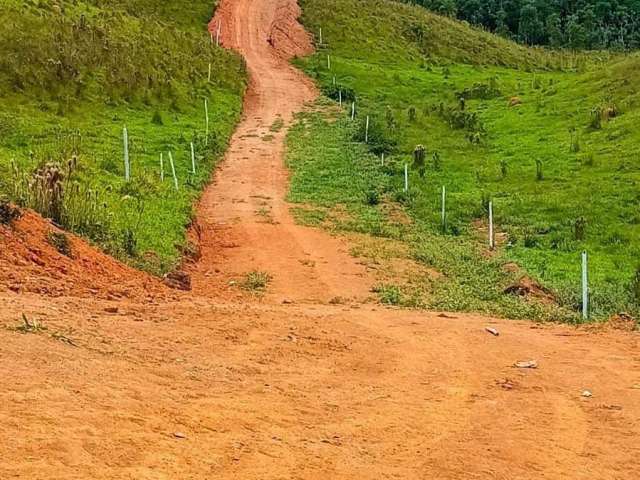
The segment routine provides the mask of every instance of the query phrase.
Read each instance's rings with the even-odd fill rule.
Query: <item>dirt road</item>
[[[317,230],[296,225],[285,202],[288,180],[283,160],[286,125],[290,123],[294,113],[300,111],[318,95],[313,83],[288,62],[292,56],[309,54],[312,50],[310,38],[297,21],[299,9],[296,3],[289,0],[257,1],[222,1],[210,29],[215,32],[220,24],[222,44],[241,53],[246,60],[251,83],[245,101],[243,119],[232,139],[230,148],[211,186],[206,190],[200,203],[198,219],[202,258],[191,270],[195,288],[199,294],[219,297],[223,291],[233,295],[239,290],[228,285],[252,270],[267,272],[273,279],[269,291],[269,299],[308,302],[327,301],[336,296],[353,299],[363,299],[370,295],[371,284],[366,277],[366,271],[349,253],[345,242]]]
[[[312,85],[285,61],[288,55],[309,50],[308,39],[294,20],[297,10],[293,0],[223,0],[216,21],[223,21],[223,43],[245,54],[252,81],[244,118],[223,165],[200,204],[202,259],[191,268],[196,292],[181,294],[167,291],[157,282],[91,253],[90,248],[74,238],[74,247],[83,252],[81,263],[63,259],[43,241],[33,246],[36,218],[22,219],[15,232],[0,225],[0,303],[2,310],[0,340],[0,479],[487,479],[637,479],[640,471],[640,344],[638,334],[608,329],[589,330],[459,315],[392,310],[358,302],[370,288],[367,273],[347,254],[347,244],[322,232],[295,226],[285,204],[286,172],[282,164],[284,129],[269,128],[281,117],[285,123],[315,95]],[[228,281],[254,268],[269,271],[275,279],[271,292],[262,302],[239,298]],[[31,334],[15,331],[23,316],[42,327]],[[345,291],[355,300],[345,305],[329,305],[326,300]],[[538,369],[515,369],[515,361],[537,359]],[[500,331],[498,338],[483,330],[488,324]]]

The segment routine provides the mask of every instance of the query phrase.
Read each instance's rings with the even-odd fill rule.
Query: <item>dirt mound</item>
[[[25,211],[21,218],[8,225],[0,225],[0,288],[20,293],[30,292],[51,296],[89,296],[108,299],[131,298],[142,300],[167,294],[168,290],[157,279],[129,267],[102,253],[78,237],[64,232],[32,211]]]
[[[302,12],[297,3],[289,0],[274,0],[272,8],[262,10],[271,17],[267,21],[260,19],[259,28],[267,28],[260,32],[264,39],[274,50],[279,57],[287,60],[296,56],[303,56],[313,53],[313,47],[311,37],[297,20]],[[237,11],[240,9],[253,6],[227,0],[223,0],[217,8],[215,16],[210,23],[209,30],[215,39],[220,28],[220,40],[222,45],[238,50],[242,47],[243,43],[238,41],[238,32],[244,29],[242,25],[238,25],[238,21],[249,17],[249,11]]]

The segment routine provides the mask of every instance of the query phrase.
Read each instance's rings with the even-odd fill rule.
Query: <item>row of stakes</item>
[[[124,159],[125,181],[129,182],[131,177],[129,150],[128,132],[126,126],[123,129]],[[208,100],[204,98],[205,124],[205,144],[208,144],[209,128],[209,123]],[[175,189],[179,189],[172,152],[168,152]],[[220,47],[220,39],[222,26],[220,20],[216,26],[215,41],[215,45]],[[196,173],[195,151],[193,142],[190,143],[191,151],[192,173]],[[164,182],[164,164],[163,153],[160,153],[160,179]],[[212,64],[208,63],[208,82],[211,83],[212,71]],[[210,31],[210,40],[212,46],[214,43],[214,33]]]
[[[123,128],[123,145],[124,167],[124,173],[125,181],[129,182],[131,178],[131,168],[129,152],[129,144],[128,131],[126,125]],[[208,145],[209,129],[209,121],[208,100],[204,98],[205,126],[205,145]],[[169,160],[175,189],[178,190],[179,188],[172,152],[168,152]],[[196,174],[196,166],[195,147],[193,142],[190,143],[191,163],[191,173]],[[163,153],[160,153],[160,178],[163,183],[164,180],[164,158]]]
[[[582,316],[584,320],[589,318],[588,258],[587,252],[583,251],[581,257],[582,273],[581,277],[582,291]],[[130,167],[128,147],[128,135],[126,127],[123,128],[125,174],[125,180],[130,181]],[[493,202],[490,201],[488,206],[489,228],[489,246],[492,251],[495,247],[495,241],[493,217]],[[446,229],[446,187],[442,186],[441,195],[441,216],[442,228]],[[172,152],[168,153],[175,190],[179,189]],[[208,141],[209,125],[208,102],[206,98],[204,102],[205,116],[205,141]],[[408,164],[404,164],[404,192],[409,192],[409,183]],[[190,143],[191,151],[192,173],[196,173],[195,151],[193,142]],[[369,141],[370,116],[367,114],[365,122],[365,144]],[[160,179],[164,182],[164,165],[163,154],[160,153]],[[220,43],[221,25],[219,21],[216,31],[215,43],[218,47]],[[356,109],[354,100],[351,104],[350,119],[355,120]],[[327,68],[331,71],[331,56],[327,54]],[[339,106],[343,105],[342,89],[339,89]],[[209,63],[208,80],[211,81],[211,65]],[[383,152],[381,159],[382,165],[384,166],[385,157]],[[322,45],[322,30],[320,30],[320,42]],[[332,84],[336,85],[336,79],[334,75]],[[213,43],[213,33],[211,33],[211,43]]]
[[[582,273],[581,277],[582,297],[582,318],[586,321],[589,317],[589,298],[588,275],[588,254],[584,250],[581,255],[581,269]],[[489,230],[488,234],[489,238],[489,247],[491,250],[495,249],[495,239],[493,215],[493,203],[491,200],[488,205],[488,210]],[[441,196],[441,220],[443,231],[446,227],[446,187],[442,185]],[[405,193],[409,191],[409,171],[408,164],[404,164],[404,186],[403,190]],[[367,115],[365,121],[365,143],[369,142],[370,115]],[[352,121],[355,119],[355,102],[351,102],[351,106],[350,117]],[[341,107],[343,103],[342,91],[339,89],[339,103]],[[384,153],[381,156],[382,167],[384,166],[385,158]],[[330,68],[330,56],[327,55],[328,68]],[[336,79],[334,75],[333,80],[334,86],[336,83]]]

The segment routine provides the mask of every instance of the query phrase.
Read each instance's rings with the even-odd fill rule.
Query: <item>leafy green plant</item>
[[[252,293],[261,294],[265,292],[268,286],[272,279],[271,275],[269,273],[262,271],[251,271],[246,274],[244,279],[240,284],[242,288]]]
[[[37,334],[47,330],[47,327],[43,325],[40,321],[36,320],[31,320],[23,313],[21,317],[22,323],[14,328],[15,331],[26,334]]]
[[[378,294],[381,303],[387,305],[392,305],[397,306],[401,304],[402,300],[402,294],[400,288],[396,285],[383,284],[375,287],[373,291]]]

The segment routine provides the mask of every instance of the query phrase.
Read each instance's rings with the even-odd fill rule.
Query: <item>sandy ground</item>
[[[285,199],[287,175],[283,165],[283,131],[269,132],[277,117],[287,123],[316,93],[311,83],[286,62],[289,56],[310,51],[310,40],[295,20],[299,9],[293,0],[224,0],[212,25],[222,21],[223,44],[244,54],[252,79],[243,119],[224,162],[199,205],[200,261],[190,266],[195,291],[181,294],[96,252],[79,239],[72,240],[78,259],[63,258],[44,241],[48,225],[30,213],[12,229],[0,226],[0,326],[0,415],[0,479],[458,479],[637,479],[640,473],[640,348],[638,334],[605,328],[591,329],[483,318],[478,316],[393,310],[363,302],[372,284],[368,272],[349,255],[345,240],[293,224]],[[265,298],[252,300],[228,282],[254,269],[269,271],[274,279]],[[43,327],[36,334],[16,331],[23,314]],[[537,369],[515,369],[514,361],[537,359]],[[327,303],[336,294],[350,299],[341,306]],[[486,325],[498,329],[498,337],[485,332]]]

